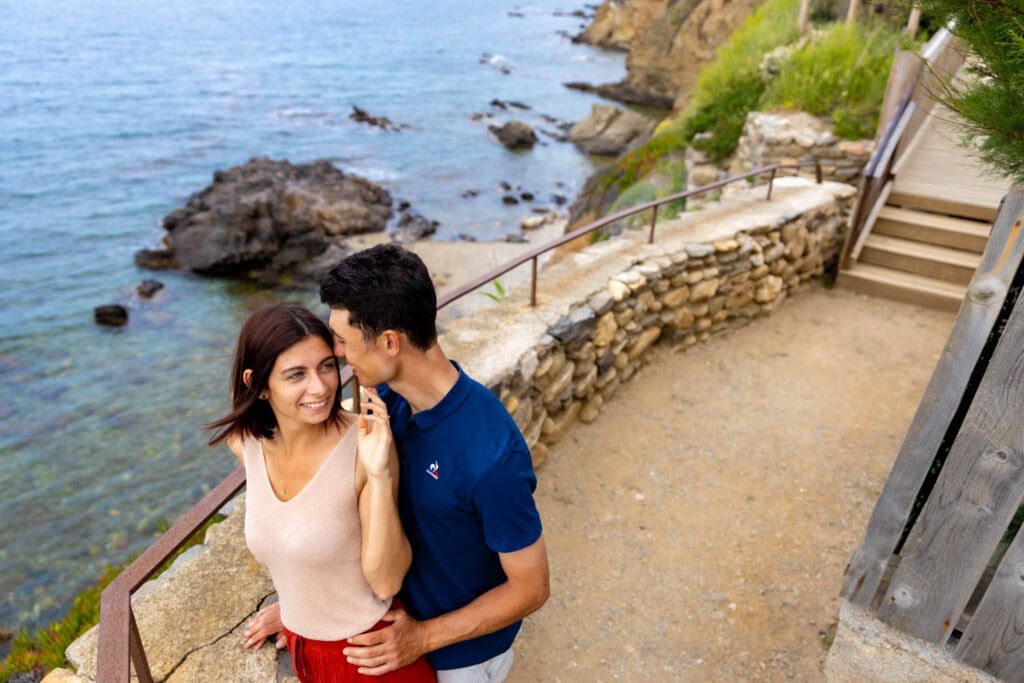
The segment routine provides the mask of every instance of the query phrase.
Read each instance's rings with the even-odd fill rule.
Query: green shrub
[[[7,656],[0,664],[0,683],[5,682],[15,674],[25,672],[44,674],[50,670],[65,665],[65,650],[74,641],[99,621],[100,598],[103,590],[128,564],[117,567],[107,567],[96,584],[79,594],[64,617],[33,633],[23,629],[13,640],[11,649]],[[180,554],[189,548],[202,542],[209,527],[225,518],[220,515],[216,515],[205,524],[170,558],[159,568],[154,577],[166,570]]]
[[[717,164],[735,152],[748,113],[756,109],[766,86],[759,67],[766,53],[777,47],[789,44],[798,38],[797,19],[799,0],[767,0],[733,34],[727,43],[719,49],[717,58],[702,70],[690,102],[680,116],[681,136],[688,144],[700,133],[708,133],[694,143],[695,147],[707,153]]]
[[[779,72],[768,86],[761,103],[762,108],[799,110],[823,117],[830,117],[835,125],[836,136],[848,139],[873,137],[895,49],[901,44],[901,37],[898,30],[889,23],[875,22],[871,26],[860,25],[834,24],[819,35],[797,48],[781,66]]]

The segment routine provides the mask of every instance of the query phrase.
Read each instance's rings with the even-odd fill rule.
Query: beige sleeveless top
[[[311,639],[331,641],[342,640],[366,631],[380,620],[390,606],[390,600],[382,601],[375,595],[364,577],[361,566],[361,525],[354,488],[357,430],[353,425],[332,450],[313,477],[299,493],[288,501],[281,501],[272,490],[260,439],[246,439],[242,445],[247,481],[245,520],[245,537],[253,556],[267,567],[279,596],[282,623],[292,632]]]

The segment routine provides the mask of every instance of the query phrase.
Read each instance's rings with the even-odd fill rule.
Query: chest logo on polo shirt
[[[426,473],[436,480],[440,479],[439,478],[439,466],[437,461],[435,461],[426,469]]]

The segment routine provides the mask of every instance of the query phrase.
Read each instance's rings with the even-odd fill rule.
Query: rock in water
[[[510,149],[532,148],[537,140],[537,136],[532,126],[523,122],[517,120],[513,120],[501,126],[492,126],[489,128],[503,145]]]
[[[289,274],[323,252],[340,238],[349,235],[384,230],[392,212],[392,198],[386,190],[356,175],[346,174],[325,160],[299,165],[255,157],[242,166],[215,172],[213,184],[189,198],[185,207],[173,211],[164,220],[169,251],[180,267],[204,274],[250,277],[261,279]],[[136,255],[137,263],[144,253]]]
[[[137,291],[138,295],[144,298],[150,298],[155,295],[158,291],[164,287],[163,283],[152,279],[145,279],[137,287]]]
[[[115,304],[97,306],[94,309],[94,319],[97,324],[119,327],[125,325],[128,321],[128,311],[124,306]]]
[[[617,155],[647,139],[654,130],[655,122],[651,119],[635,112],[622,110],[612,105],[594,104],[590,116],[572,126],[568,135],[584,152],[592,154]]]

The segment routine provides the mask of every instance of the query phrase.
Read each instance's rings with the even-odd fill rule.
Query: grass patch
[[[818,116],[832,118],[836,135],[846,140],[873,137],[895,49],[903,44],[901,36],[890,24],[878,22],[873,25],[858,25],[835,24],[797,48],[781,66],[779,72],[767,87],[761,106],[768,109],[773,108],[804,111]]]
[[[800,0],[767,0],[733,34],[730,39],[719,51],[716,59],[702,70],[690,102],[679,118],[679,132],[682,139],[708,154],[717,163],[723,161],[735,151],[748,113],[757,109],[766,87],[766,81],[760,69],[765,54],[777,47],[790,44],[798,38],[797,19]],[[695,136],[706,133],[694,142]]]
[[[79,594],[64,617],[34,632],[23,630],[14,637],[11,650],[0,664],[0,682],[5,682],[17,673],[30,673],[41,675],[55,668],[64,666],[66,662],[64,652],[69,645],[99,621],[100,597],[104,588],[128,566],[129,562],[124,565],[106,568],[95,585]],[[223,515],[216,515],[205,524],[170,558],[158,570],[153,578],[164,572],[181,553],[202,542],[209,527],[223,520]]]

